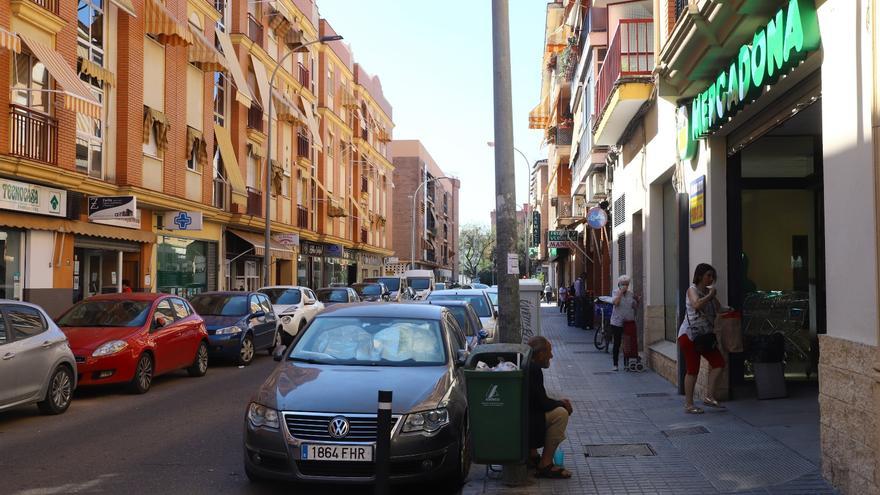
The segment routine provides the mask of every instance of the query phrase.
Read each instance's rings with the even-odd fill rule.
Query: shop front
[[[357,256],[357,264],[359,272],[359,277],[356,281],[362,281],[367,278],[372,277],[380,277],[383,273],[383,257],[380,255],[364,251],[360,251]]]
[[[224,238],[225,243],[226,289],[231,290],[254,291],[262,286],[265,250],[265,236],[260,233],[235,229],[227,229]],[[292,249],[270,238],[270,254],[271,258],[270,273],[274,270],[273,265],[279,261],[291,262],[296,259]]]
[[[323,245],[309,241],[302,241],[300,247],[300,253],[298,258],[297,277],[297,284],[316,289],[323,287]]]

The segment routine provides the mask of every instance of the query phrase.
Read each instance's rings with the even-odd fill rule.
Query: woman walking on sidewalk
[[[722,307],[716,296],[716,290],[713,285],[717,278],[716,270],[709,264],[701,263],[696,267],[692,285],[688,288],[686,296],[686,316],[680,328],[677,341],[685,360],[687,372],[684,385],[686,401],[685,412],[691,414],[701,414],[704,410],[694,405],[694,391],[700,367],[700,356],[705,357],[711,368],[709,374],[706,393],[703,404],[710,407],[719,408],[723,407],[717,401],[714,394],[718,379],[725,365],[724,358],[716,347],[714,328],[715,317]]]
[[[610,320],[610,331],[613,341],[613,349],[612,353],[613,363],[612,371],[619,371],[619,356],[624,326],[626,322],[630,322],[635,320],[635,310],[637,302],[637,298],[630,289],[631,279],[628,275],[621,275],[618,280],[618,288],[612,293],[612,302],[613,306],[612,313]]]

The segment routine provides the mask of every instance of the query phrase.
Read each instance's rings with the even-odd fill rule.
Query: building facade
[[[880,403],[880,277],[878,273],[880,122],[878,2],[870,0],[678,1],[591,1],[554,2],[548,25],[570,24],[581,62],[572,87],[572,110],[585,112],[576,122],[590,122],[589,133],[581,134],[571,161],[572,191],[590,190],[590,173],[604,167],[610,240],[610,281],[625,273],[633,278],[635,292],[644,296],[637,314],[643,352],[650,366],[673,383],[680,383],[682,370],[675,342],[683,313],[683,298],[697,263],[711,263],[717,270],[719,299],[740,312],[743,352],[729,352],[720,395],[732,400],[754,395],[763,367],[757,352],[770,335],[779,335],[784,350],[783,379],[813,392],[819,405],[823,475],[844,493],[880,493],[880,431],[875,414]],[[605,44],[592,30],[594,16],[604,16]],[[587,146],[605,156],[580,158]],[[590,58],[598,56],[599,67],[588,69]],[[552,107],[545,125],[553,125]]]
[[[434,270],[438,281],[458,281],[460,269],[458,260],[459,226],[459,196],[460,182],[457,178],[439,179],[447,176],[434,160],[419,140],[396,140],[391,143],[394,171],[394,194],[397,211],[402,212],[394,221],[393,249],[399,258],[398,271],[409,268]]]
[[[75,2],[17,0],[0,3],[0,69],[12,86],[0,99],[0,170],[4,198],[0,203],[0,238],[4,252],[0,296],[43,304],[53,315],[89,294],[120,291],[124,282],[136,290],[190,294],[215,289],[253,289],[262,285],[265,256],[269,256],[269,282],[322,286],[334,281],[353,282],[379,270],[382,257],[391,254],[391,226],[386,223],[392,195],[383,178],[391,174],[391,160],[381,158],[392,129],[391,110],[374,78],[358,77],[348,48],[339,41],[309,44],[332,31],[311,0],[267,2],[187,0],[79,0]],[[130,213],[101,219],[98,209],[113,197],[121,197]],[[263,234],[268,213],[272,237],[270,253],[265,253]],[[359,143],[353,136],[355,127],[368,129]],[[366,167],[350,149],[372,157]]]

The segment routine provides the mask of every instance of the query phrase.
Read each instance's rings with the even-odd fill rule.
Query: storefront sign
[[[0,208],[11,210],[60,217],[65,217],[67,213],[66,209],[67,203],[66,191],[37,185],[4,179],[0,179]]]
[[[330,258],[342,258],[344,255],[344,249],[342,245],[332,244],[325,244],[323,247],[323,256]]]
[[[387,264],[386,265],[390,264],[394,264],[399,263],[399,257],[386,257],[383,264]]]
[[[173,211],[164,214],[163,222],[165,230],[175,230],[198,231],[202,230],[203,226],[203,216],[202,212],[194,211]]]
[[[348,261],[354,261],[356,256],[356,251],[345,249],[343,249],[342,256],[342,258]]]
[[[368,253],[360,253],[357,258],[358,262],[367,265],[373,265],[377,266],[382,264],[382,258],[377,255]]]
[[[300,247],[300,241],[299,234],[295,233],[281,233],[272,235],[272,239],[288,248]]]
[[[571,230],[553,230],[548,232],[548,242],[547,246],[550,248],[568,248],[571,242],[576,242],[578,238],[578,234],[577,231]]]
[[[705,206],[706,202],[705,179],[704,175],[691,182],[689,194],[689,207],[690,227],[695,228],[703,226],[706,224]]]
[[[135,218],[137,209],[137,202],[135,196],[110,196],[106,197],[96,196],[88,197],[88,215],[90,220],[103,220],[125,218]]]
[[[541,237],[541,215],[539,211],[534,211],[532,219],[533,233],[533,240],[532,244],[536,246],[540,245]]]
[[[598,207],[593,207],[588,211],[587,218],[587,223],[591,228],[596,229],[600,229],[606,226],[608,219],[607,212],[603,209],[597,206]]]
[[[780,76],[796,66],[811,52],[820,47],[820,35],[814,0],[789,0],[787,7],[780,9],[770,21],[756,32],[751,41],[740,46],[737,58],[731,61],[729,68],[721,71],[711,85],[692,100],[690,116],[691,138],[696,141],[722,125],[748,102],[758,96],[766,85],[774,84]]]
[[[697,147],[696,145],[697,141],[692,137],[691,132],[689,113],[687,106],[680,106],[677,112],[676,119],[676,134],[678,155],[679,159],[683,161],[690,160],[695,155]]]
[[[323,256],[323,247],[322,245],[309,242],[303,242],[301,245],[301,253],[310,256]]]
[[[107,225],[137,230],[141,229],[141,211],[137,210],[134,217],[126,218],[96,219],[90,219],[90,222],[98,224]]]

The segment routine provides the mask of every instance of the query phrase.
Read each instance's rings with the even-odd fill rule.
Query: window
[[[249,310],[250,314],[253,314],[257,312],[262,310],[260,303],[260,302],[257,297],[252,295],[249,299]]]
[[[462,325],[460,325],[456,318],[447,315],[446,320],[446,325],[452,338],[452,343],[456,350],[466,350],[467,346]]]
[[[212,172],[213,182],[213,192],[214,206],[223,209],[226,205],[226,185],[224,164],[219,150],[219,146],[215,146],[215,150],[213,160],[213,168]]]
[[[182,319],[188,317],[191,313],[187,304],[183,301],[179,299],[175,298],[171,300],[174,311],[178,319]]]
[[[148,141],[143,144],[143,154],[150,156],[154,158],[159,158],[159,152],[156,127],[152,125],[149,131]]]
[[[214,75],[213,96],[214,122],[219,125],[225,126],[228,104],[228,81],[226,75],[221,72],[215,72]]]
[[[39,310],[30,307],[14,305],[15,306],[8,306],[5,311],[11,329],[15,336],[16,340],[21,340],[41,334],[47,329],[46,323]]]
[[[155,313],[157,315],[161,315],[165,316],[168,320],[166,324],[174,321],[175,317],[175,313],[171,306],[169,299],[164,299],[158,303]]]
[[[187,161],[187,169],[193,171],[198,171],[198,146],[193,146],[191,147]]]
[[[618,237],[617,243],[618,255],[618,270],[619,275],[626,274],[626,235],[622,233]]]
[[[102,0],[78,0],[78,30],[77,54],[81,64],[87,61],[103,67],[104,63],[104,16]],[[103,178],[103,163],[102,159],[103,141],[103,125],[102,120],[93,118],[83,114],[78,114],[76,121],[76,170],[96,178]],[[80,79],[87,84],[98,101],[103,105],[105,97],[104,92],[104,82],[99,79],[81,71]]]
[[[14,55],[12,103],[18,105],[47,114],[51,114],[50,93],[45,92],[51,88],[51,82],[49,74],[44,64],[31,54],[23,52]]]
[[[78,56],[86,60],[92,61],[100,66],[104,66],[104,23],[103,0],[78,0],[78,43],[77,52]]]
[[[328,69],[327,81],[326,98],[326,106],[332,110],[334,107],[334,87],[333,72],[332,67]]]
[[[214,0],[213,3],[215,8],[221,15],[219,19],[216,24],[216,28],[221,31],[226,33],[226,20],[228,16],[227,8],[228,0]]]

